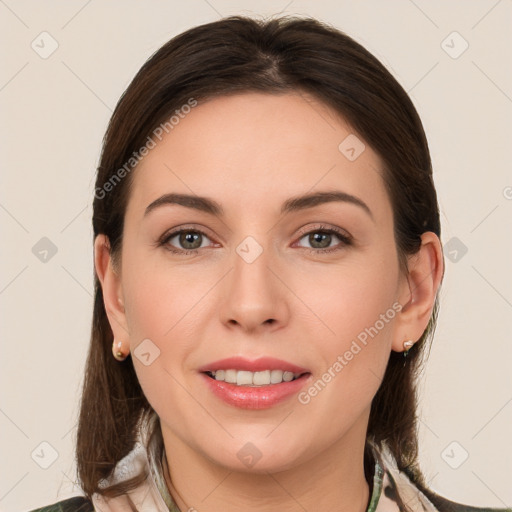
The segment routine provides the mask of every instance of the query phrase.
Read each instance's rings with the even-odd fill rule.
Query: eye
[[[341,231],[333,228],[327,228],[321,227],[301,234],[299,241],[305,240],[309,246],[301,246],[314,252],[325,253],[339,250],[348,245],[351,245],[352,241],[350,235],[342,233]]]
[[[192,251],[196,251],[201,248],[209,246],[212,242],[205,233],[196,229],[178,229],[164,236],[160,243],[160,245],[164,246],[172,252],[181,253]]]

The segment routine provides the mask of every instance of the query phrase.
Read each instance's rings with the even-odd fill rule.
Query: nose
[[[290,312],[286,294],[287,290],[279,276],[279,267],[264,250],[254,261],[250,262],[235,252],[233,258],[233,268],[224,283],[223,296],[219,310],[222,323],[231,329],[239,329],[246,332],[270,332],[281,328],[287,324]]]

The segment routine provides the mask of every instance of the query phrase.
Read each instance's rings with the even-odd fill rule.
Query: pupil
[[[330,234],[322,233],[315,233],[311,235],[310,236],[310,243],[312,247],[319,248],[324,248],[330,246],[331,236]],[[323,244],[320,242],[324,241],[323,242],[327,241],[327,244]],[[315,244],[320,244],[320,246],[319,246]]]
[[[201,235],[198,233],[189,232],[185,232],[180,235],[180,242],[184,248],[189,249],[194,249],[200,247],[201,243],[200,244],[200,239]],[[196,243],[194,246],[194,242],[196,242],[199,240],[199,244]]]

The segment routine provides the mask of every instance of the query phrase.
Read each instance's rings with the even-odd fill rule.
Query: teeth
[[[236,377],[236,383],[238,386],[245,385],[252,385],[253,383],[253,373],[248,371],[238,371]]]
[[[252,384],[255,385],[267,385],[271,383],[271,373],[270,369],[265,371],[255,372],[252,377]]]
[[[293,380],[294,376],[295,375],[291,372],[285,371],[283,374],[283,381],[288,382]]]
[[[236,383],[237,381],[237,371],[235,370],[225,370],[225,376],[224,381],[230,383]]]
[[[273,384],[282,382],[283,378],[283,373],[285,373],[281,370],[272,370],[270,373],[270,382]]]
[[[218,370],[213,372],[209,372],[212,377],[216,380],[234,384],[238,386],[263,386],[273,384],[278,384],[284,382],[289,382],[299,377],[301,374],[280,370],[268,370],[253,372],[242,370],[229,369],[227,370]]]

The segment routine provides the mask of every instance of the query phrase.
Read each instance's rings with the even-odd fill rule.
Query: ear
[[[96,273],[101,284],[105,309],[116,343],[121,342],[123,346],[122,351],[125,353],[129,352],[129,331],[127,323],[123,299],[123,294],[120,271],[115,269],[111,258],[109,241],[107,235],[101,234],[96,236],[94,243],[94,260]]]
[[[397,322],[395,326],[395,334],[392,345],[392,349],[397,352],[404,352],[403,342],[410,340],[414,342],[419,340],[427,326],[431,316],[437,292],[441,283],[444,272],[444,263],[441,243],[437,235],[432,232],[425,232],[421,237],[421,246],[417,253],[408,257],[408,270],[400,287],[399,302],[402,308],[397,317]]]

